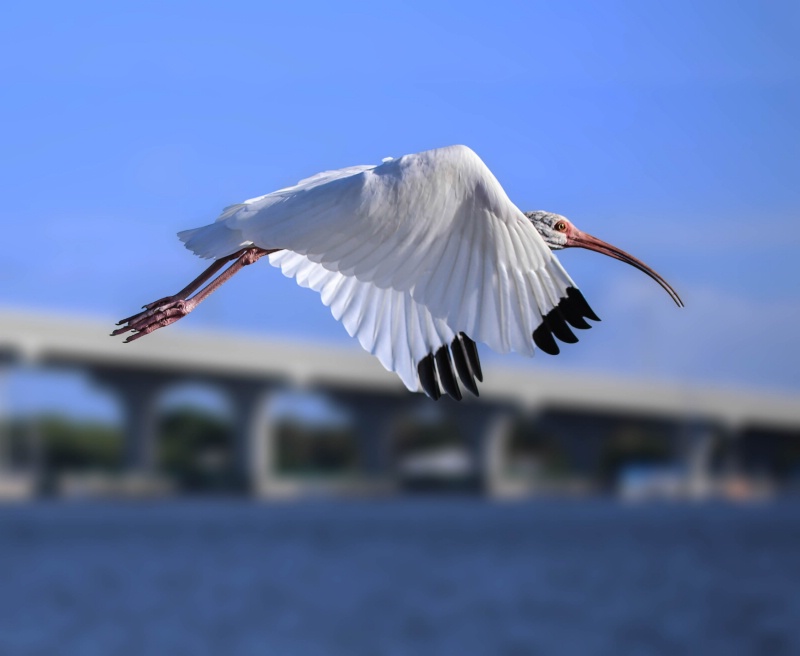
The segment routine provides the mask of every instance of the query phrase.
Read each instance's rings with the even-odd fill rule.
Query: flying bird
[[[180,320],[241,269],[264,257],[303,287],[312,288],[350,334],[388,370],[396,372],[410,391],[422,391],[435,400],[444,392],[458,401],[462,396],[458,381],[476,396],[483,377],[476,342],[484,343],[497,352],[533,355],[536,347],[549,354],[559,354],[558,342],[577,343],[573,329],[587,329],[598,318],[552,251],[572,247],[591,249],[630,264],[656,280],[680,307],[683,303],[676,292],[659,274],[631,255],[576,228],[565,216],[543,211],[523,212],[514,205],[484,162],[467,146],[452,146],[385,160],[379,165],[358,166],[320,173],[289,187],[227,207],[213,224],[177,233],[188,250],[215,262],[180,292],[145,305],[143,311],[119,322],[112,336],[130,332],[127,343]]]

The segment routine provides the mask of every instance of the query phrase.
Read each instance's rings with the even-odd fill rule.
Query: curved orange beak
[[[675,290],[667,283],[665,279],[651,268],[638,259],[616,247],[593,236],[583,232],[571,226],[572,229],[568,233],[566,247],[576,247],[588,249],[617,259],[634,267],[645,273],[659,284],[680,308],[685,305]]]

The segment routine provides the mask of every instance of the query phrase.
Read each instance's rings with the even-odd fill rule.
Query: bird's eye
[[[555,230],[561,232],[565,232],[567,228],[566,224],[564,221],[560,221],[555,224]]]

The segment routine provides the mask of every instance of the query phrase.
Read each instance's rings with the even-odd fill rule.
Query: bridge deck
[[[101,320],[6,310],[0,310],[0,360],[92,369],[103,368],[127,369],[168,374],[280,380],[294,386],[403,395],[407,393],[397,377],[385,371],[377,360],[355,346],[351,348],[244,335],[172,327],[129,345],[108,336],[113,322]],[[563,406],[593,410],[707,418],[735,425],[800,428],[800,395],[709,388],[580,373],[542,372],[533,361],[517,367],[487,363],[484,382],[480,388],[482,400],[503,401],[526,408]]]

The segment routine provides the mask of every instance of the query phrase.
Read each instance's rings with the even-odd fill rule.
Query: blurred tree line
[[[553,412],[534,422],[518,422],[509,441],[509,463],[520,475],[553,478],[578,475],[594,481],[602,487],[610,487],[627,465],[678,465],[680,434],[670,422],[607,416]],[[0,424],[0,468],[33,469],[41,473],[45,489],[53,489],[60,474],[68,472],[121,472],[124,468],[124,446],[121,427],[108,423],[49,415],[16,419]],[[237,491],[240,485],[235,459],[235,444],[229,420],[194,406],[166,410],[160,419],[157,438],[158,468],[175,482],[177,488],[188,493]],[[275,427],[275,464],[278,475],[310,477],[351,476],[360,469],[360,453],[350,424],[314,424],[294,415],[281,418]],[[797,486],[800,479],[800,433],[752,428],[730,441],[721,433],[714,438],[713,465],[718,472],[733,464],[738,471],[762,475]],[[391,447],[394,460],[411,453],[462,444],[453,422],[408,420],[400,421]]]
[[[277,469],[279,473],[293,475],[316,476],[344,475],[357,471],[359,467],[359,454],[352,430],[346,425],[336,425],[330,426],[306,423],[290,416],[279,421],[276,427],[277,443]]]
[[[14,469],[34,469],[42,475],[46,489],[52,489],[59,475],[66,472],[121,472],[124,468],[124,442],[121,428],[114,424],[99,421],[75,419],[55,414],[11,419],[0,425],[0,465]],[[159,422],[157,441],[158,469],[169,476],[180,490],[190,493],[235,491],[241,483],[236,470],[233,436],[230,424],[225,418],[194,407],[178,407],[164,412]],[[346,474],[357,470],[359,463],[355,442],[347,426],[316,426],[291,417],[281,420],[276,427],[277,443],[277,469],[281,474],[308,476]]]
[[[35,469],[41,473],[47,488],[51,487],[58,475],[65,472],[121,472],[124,467],[124,446],[121,428],[117,425],[98,421],[74,419],[55,415],[12,419],[3,426],[0,441],[0,462],[13,468]],[[190,492],[202,490],[221,490],[235,486],[228,422],[210,413],[188,407],[166,410],[159,423],[157,442],[158,447],[158,467],[175,481],[180,489]]]
[[[46,473],[64,470],[98,470],[111,471],[120,467],[122,460],[122,441],[119,429],[112,425],[96,421],[78,420],[56,415],[46,415],[37,417],[15,418],[4,424],[2,432],[3,463],[13,468],[39,468]]]

